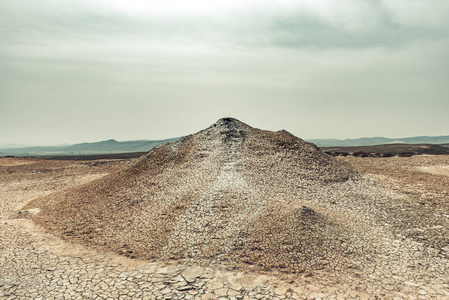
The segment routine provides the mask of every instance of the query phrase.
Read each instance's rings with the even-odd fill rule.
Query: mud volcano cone
[[[248,266],[279,269],[291,272],[299,272],[309,269],[338,268],[354,255],[349,234],[351,230],[340,223],[338,214],[319,202],[307,200],[310,193],[320,187],[346,181],[358,174],[348,165],[338,161],[322,152],[314,145],[300,139],[285,131],[271,132],[253,128],[235,119],[224,118],[202,131],[177,141],[154,148],[125,169],[74,189],[37,199],[27,207],[40,208],[41,212],[33,217],[35,221],[54,234],[70,240],[133,257],[152,259],[181,259],[191,263],[207,264],[216,263],[240,267]]]

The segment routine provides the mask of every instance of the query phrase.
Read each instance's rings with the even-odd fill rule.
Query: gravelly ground
[[[16,211],[35,197],[90,181],[123,166],[128,162],[111,161],[107,163],[57,162],[17,159],[0,159],[0,298],[15,299],[95,299],[134,299],[334,299],[432,299],[449,299],[449,247],[447,243],[449,215],[448,176],[440,172],[449,166],[449,156],[421,156],[409,158],[347,158],[343,159],[366,174],[363,179],[368,184],[361,186],[351,181],[339,185],[339,198],[357,199],[353,196],[344,197],[355,192],[367,199],[366,204],[346,202],[338,204],[338,209],[347,212],[357,207],[367,217],[357,226],[376,230],[368,234],[378,238],[371,252],[376,263],[367,265],[363,271],[339,272],[319,271],[297,274],[285,274],[272,271],[241,273],[214,268],[185,265],[181,262],[143,261],[127,258],[103,251],[89,250],[78,245],[72,245],[42,231],[26,218],[17,218]],[[313,207],[314,195],[309,191],[302,196]],[[318,190],[317,194],[329,193],[329,189]],[[330,194],[328,199],[336,199],[335,195]],[[224,182],[227,175],[223,174]]]

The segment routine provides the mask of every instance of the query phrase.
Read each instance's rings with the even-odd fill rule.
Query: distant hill
[[[119,142],[113,139],[91,143],[84,143],[65,146],[26,147],[20,148],[10,148],[0,149],[1,156],[11,155],[16,156],[41,156],[64,155],[88,155],[101,154],[116,153],[139,152],[145,152],[161,144],[178,140],[180,138],[171,138],[173,139],[155,140],[147,140],[127,141]]]
[[[146,152],[155,147],[164,143],[178,140],[180,138],[170,138],[172,139],[155,140],[117,141],[113,139],[97,142],[58,146],[33,146],[10,148],[10,146],[0,146],[0,157],[9,155],[18,156],[72,156],[87,155],[110,154],[121,153],[142,152]],[[399,138],[396,139],[379,137],[340,140],[338,139],[309,139],[308,141],[313,143],[320,147],[340,147],[355,146],[353,147],[393,144],[438,144],[442,147],[449,148],[449,136],[438,136],[434,137],[422,136],[417,137]]]
[[[322,150],[328,153],[333,153],[337,154],[346,153],[351,154],[359,152],[363,152],[372,154],[377,153],[382,155],[385,154],[393,154],[395,155],[403,153],[423,154],[436,155],[444,154],[449,155],[449,144],[446,148],[440,145],[426,144],[387,144],[385,145],[361,146],[333,147],[321,147]]]
[[[375,137],[365,138],[367,137],[356,139],[347,139],[343,140],[337,139],[309,139],[308,141],[313,143],[320,147],[347,146],[367,146],[389,144],[397,144],[401,143],[408,144],[448,144],[449,147],[449,136],[437,136],[433,137],[425,136],[416,136],[418,137],[396,138]]]

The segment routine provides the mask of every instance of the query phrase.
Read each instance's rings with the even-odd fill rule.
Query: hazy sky
[[[365,136],[400,137],[422,135],[449,135],[449,1],[437,0],[295,0],[200,0],[150,1],[126,0],[0,0],[0,143],[55,144],[95,141],[113,138],[120,140],[171,138],[197,132],[222,117],[232,116],[255,127],[272,130],[285,129],[302,138],[355,138]]]

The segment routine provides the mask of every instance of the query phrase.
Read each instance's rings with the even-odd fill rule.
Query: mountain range
[[[9,155],[18,156],[37,156],[60,155],[85,155],[100,154],[117,153],[140,152],[145,152],[161,144],[178,140],[180,138],[170,138],[172,139],[155,140],[117,141],[113,139],[97,142],[58,146],[32,146],[11,148],[10,145],[0,144],[0,156],[5,156]],[[374,137],[367,137],[355,139],[308,139],[307,141],[314,143],[319,147],[336,147],[359,146],[368,146],[390,144],[436,144],[448,147],[449,143],[449,136],[416,136],[418,137],[396,138]]]
[[[308,139],[307,141],[311,142],[315,144],[320,147],[348,146],[368,146],[390,144],[440,144],[449,144],[449,136],[415,136],[417,137],[396,138],[374,137],[366,137],[355,139]]]
[[[120,142],[113,139],[98,142],[88,143],[83,143],[71,145],[59,146],[37,146],[14,148],[0,148],[0,156],[12,155],[15,156],[34,156],[57,155],[86,155],[97,154],[116,153],[139,152],[146,152],[155,147],[162,144],[178,140],[180,138],[170,138],[172,139],[156,140],[147,140],[125,141]]]

